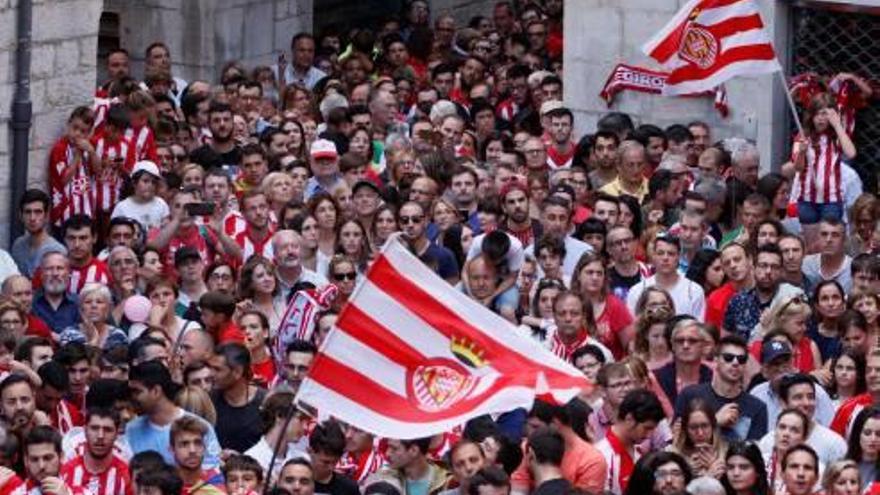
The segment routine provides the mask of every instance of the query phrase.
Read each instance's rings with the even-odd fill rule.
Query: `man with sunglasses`
[[[767,408],[761,401],[747,392],[744,386],[744,375],[748,359],[747,344],[742,338],[734,335],[729,335],[722,338],[719,343],[715,369],[711,381],[687,387],[681,391],[675,403],[676,416],[679,417],[687,404],[694,399],[703,399],[716,413],[716,420],[722,433],[728,441],[741,440],[760,440],[767,432]]]
[[[425,210],[418,202],[408,201],[400,209],[398,215],[398,222],[402,231],[402,240],[409,244],[411,249],[416,256],[442,278],[453,285],[459,281],[459,268],[454,256],[447,248],[439,246],[429,240],[427,233],[427,223]]]

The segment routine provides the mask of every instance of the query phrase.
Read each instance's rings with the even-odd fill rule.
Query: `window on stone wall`
[[[877,41],[880,37],[880,16],[875,9],[850,9],[846,11],[813,5],[802,5],[793,8],[792,67],[794,74],[814,72],[824,76],[834,75],[841,72],[851,72],[868,80],[875,89],[875,98],[872,104],[857,114],[856,122],[855,143],[858,149],[857,168],[862,176],[866,190],[877,190],[877,174],[880,169],[880,107],[877,103],[876,94],[880,87],[880,52],[877,48]]]
[[[120,17],[118,13],[105,11],[101,15],[99,23],[99,28],[97,54],[97,78],[98,84],[102,83],[108,79],[106,68],[107,57],[110,51],[114,49],[120,48]]]

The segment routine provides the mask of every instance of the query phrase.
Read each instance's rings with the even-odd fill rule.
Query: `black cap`
[[[185,261],[189,259],[202,259],[201,255],[197,249],[193,247],[189,246],[184,246],[176,250],[174,257],[174,261],[175,267],[179,266]]]
[[[375,191],[376,193],[381,195],[381,191],[379,187],[373,182],[368,180],[361,179],[356,182],[355,183],[352,188],[352,192],[353,194],[357,192],[357,190],[363,187],[367,187]]]

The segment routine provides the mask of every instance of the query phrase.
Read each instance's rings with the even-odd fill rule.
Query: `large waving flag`
[[[322,346],[307,377],[300,386],[296,400],[317,409],[322,417],[332,416],[379,436],[402,439],[420,438],[446,431],[478,415],[508,411],[520,407],[530,408],[537,394],[564,404],[589,385],[579,371],[534,341],[518,333],[514,326],[453,288],[437,276],[393,237],[388,241],[347,304]]]
[[[663,94],[676,95],[707,91],[735,76],[768,73],[782,70],[778,62],[771,42],[766,32],[757,6],[753,0],[690,0],[659,33],[642,48],[645,53],[656,60],[671,72],[663,89]]]

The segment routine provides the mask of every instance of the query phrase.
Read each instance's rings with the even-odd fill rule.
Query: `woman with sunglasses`
[[[782,461],[786,454],[791,448],[804,443],[809,435],[810,420],[800,410],[788,408],[782,411],[777,418],[775,428],[772,433],[773,437],[773,442],[762,443],[761,448],[765,466],[768,473],[768,482],[774,493],[781,493],[780,490],[784,489],[785,483],[783,477],[783,470]]]
[[[335,313],[340,313],[354,290],[358,275],[355,264],[346,255],[337,254],[330,259],[327,275],[330,281],[338,287],[339,291],[337,296],[333,302],[331,308]]]
[[[729,445],[725,457],[725,474],[721,477],[721,481],[728,495],[769,495],[768,478],[764,462],[759,449],[754,443],[738,441]]]
[[[725,470],[725,463],[724,458],[727,447],[727,443],[723,438],[718,428],[713,408],[705,401],[698,397],[687,402],[680,415],[681,426],[674,435],[673,443],[667,450],[678,453],[688,460],[690,467],[696,476],[708,476],[720,478]]]
[[[871,482],[877,478],[877,468],[880,457],[880,407],[874,406],[868,406],[858,413],[852,423],[848,440],[846,458],[857,463],[861,478],[861,489],[865,490]]]

